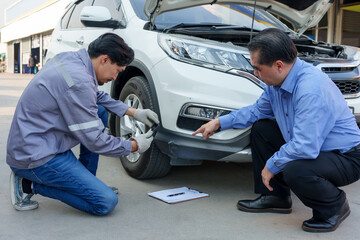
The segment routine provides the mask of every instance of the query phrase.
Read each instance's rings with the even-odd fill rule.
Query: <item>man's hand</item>
[[[270,185],[270,181],[274,176],[274,174],[269,171],[265,165],[264,169],[263,169],[261,174],[263,183],[270,191],[273,191],[273,189]]]
[[[137,151],[138,153],[142,153],[146,151],[150,146],[152,141],[153,141],[153,137],[152,135],[153,131],[150,129],[149,131],[143,134],[137,135],[139,136],[131,137],[130,140],[134,140],[137,144]]]
[[[206,139],[214,134],[215,131],[220,127],[220,123],[219,119],[215,119],[203,125],[193,133],[191,134],[194,136],[199,133],[202,133],[203,138]]]
[[[156,113],[149,109],[136,109],[134,115],[134,119],[143,123],[150,127],[155,124],[159,124],[159,121],[158,116]]]

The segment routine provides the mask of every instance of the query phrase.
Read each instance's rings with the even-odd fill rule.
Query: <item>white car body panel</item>
[[[249,80],[236,76],[204,68],[200,68],[195,71],[193,66],[188,64],[179,62],[168,57],[154,67],[152,72],[155,79],[160,79],[155,84],[157,90],[161,114],[166,116],[166,121],[162,122],[164,128],[187,134],[191,134],[192,132],[177,127],[176,123],[179,112],[181,108],[184,104],[194,102],[200,104],[225,107],[232,109],[237,109],[254,103],[262,93],[262,89],[257,86]],[[213,135],[212,138],[227,140],[242,134],[245,130],[233,130],[226,132],[220,132]]]

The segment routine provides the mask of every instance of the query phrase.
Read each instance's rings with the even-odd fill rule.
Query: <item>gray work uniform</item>
[[[129,107],[122,102],[113,99],[107,94],[98,90],[98,83],[91,60],[86,50],[82,49],[76,52],[67,52],[59,54],[49,61],[43,68],[30,82],[23,93],[16,108],[8,139],[6,161],[12,167],[20,169],[31,169],[41,166],[50,160],[56,155],[67,151],[80,143],[92,152],[108,156],[116,157],[128,155],[131,151],[131,142],[123,139],[111,136],[103,132],[104,126],[97,114],[98,104],[103,106],[109,111],[122,117]]]

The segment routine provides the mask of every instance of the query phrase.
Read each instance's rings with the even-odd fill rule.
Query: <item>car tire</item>
[[[164,176],[168,174],[171,168],[170,159],[167,155],[163,154],[153,142],[149,149],[145,152],[141,154],[137,153],[132,153],[129,155],[120,158],[123,166],[127,173],[131,176],[138,179],[156,178]],[[120,100],[129,106],[135,108],[150,109],[154,110],[154,106],[152,101],[150,88],[146,79],[141,76],[134,76],[125,85],[120,93],[119,100]],[[135,121],[134,119],[127,116],[121,117],[116,116],[115,123],[115,128],[116,136],[128,139],[135,134],[140,134],[148,131],[149,127],[140,122]]]

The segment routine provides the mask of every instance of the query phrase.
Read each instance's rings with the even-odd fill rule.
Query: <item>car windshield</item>
[[[157,29],[163,29],[171,27],[180,23],[189,24],[216,24],[233,25],[250,29],[252,25],[253,7],[237,4],[214,4],[212,5],[208,4],[174,11],[166,12],[157,17],[155,23]],[[289,31],[289,29],[279,20],[269,13],[261,9],[256,9],[255,14],[254,29],[260,31],[266,28],[273,27],[278,28],[284,31]],[[133,7],[138,17],[148,22],[148,20],[143,12],[144,5],[146,0],[131,0]]]

